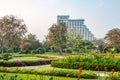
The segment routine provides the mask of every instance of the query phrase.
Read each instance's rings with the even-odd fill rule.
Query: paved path
[[[109,77],[109,75],[103,72],[100,72],[96,74],[98,75],[96,76],[100,76]]]
[[[51,65],[49,64],[47,65],[41,65],[33,66],[29,66],[17,67],[20,68],[36,68],[45,67],[49,67]],[[15,68],[13,67],[8,67],[11,68]]]

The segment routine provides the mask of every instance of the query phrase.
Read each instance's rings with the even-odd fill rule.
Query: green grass
[[[10,76],[15,76],[15,75],[18,75],[18,79],[17,80],[20,80],[20,78],[22,78],[22,80],[49,80],[50,77],[53,77],[53,80],[77,80],[77,78],[69,78],[69,77],[67,78],[66,77],[57,77],[58,76],[32,75],[32,74],[14,74],[14,73],[0,73],[0,75],[6,74],[7,77],[10,77]],[[81,79],[81,80],[96,80],[96,79]],[[16,79],[15,79],[16,80]]]
[[[28,60],[26,61],[30,60],[29,61],[35,60],[39,60],[41,58],[35,57],[17,57],[10,59],[10,61],[21,60]]]

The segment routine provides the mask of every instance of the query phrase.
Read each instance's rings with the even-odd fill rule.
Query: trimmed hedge
[[[30,66],[39,65],[50,64],[51,62],[51,60],[42,60],[28,61],[23,61],[17,60],[15,61],[0,61],[0,66],[10,67],[21,66]]]
[[[114,63],[112,64],[113,63],[109,64],[99,63],[101,64],[95,63],[83,62],[79,62],[69,63],[57,61],[52,61],[51,64],[52,67],[64,68],[73,69],[77,69],[81,67],[86,70],[97,70],[95,69],[97,65],[98,67],[99,65],[99,70],[103,71],[105,66],[106,68],[107,66],[108,71],[111,71],[114,67],[115,71],[116,71],[120,70],[120,62],[119,64],[115,64]]]
[[[36,69],[30,69],[24,68],[26,69],[16,68],[10,68],[0,67],[0,72],[4,72],[8,73],[6,72],[15,73],[20,73],[29,74],[44,75],[49,75],[54,76],[52,75],[57,76],[67,77],[66,76],[66,74],[69,74],[69,77],[72,77],[77,78],[78,74],[80,74],[82,78],[87,79],[96,79],[97,77],[96,73],[92,71],[86,71],[88,72],[84,71],[81,73],[77,70],[66,69],[54,68],[50,68]]]

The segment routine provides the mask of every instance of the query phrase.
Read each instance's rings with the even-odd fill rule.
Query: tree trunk
[[[1,53],[3,54],[4,53],[3,48],[3,41],[1,39]]]
[[[59,54],[62,55],[62,50],[63,49],[59,48]]]

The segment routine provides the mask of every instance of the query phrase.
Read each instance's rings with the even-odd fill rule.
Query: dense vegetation
[[[107,67],[107,70],[110,71],[114,68],[117,72],[118,71],[120,70],[120,59],[114,58],[111,56],[104,55],[98,54],[94,55],[96,54],[92,55],[88,54],[87,55],[83,55],[71,57],[71,56],[66,58],[62,60],[56,61],[52,61],[51,64],[53,67],[66,68],[73,69],[77,69],[81,67],[86,70],[96,70],[96,66],[99,66],[99,70],[100,70],[104,71],[104,67]]]

